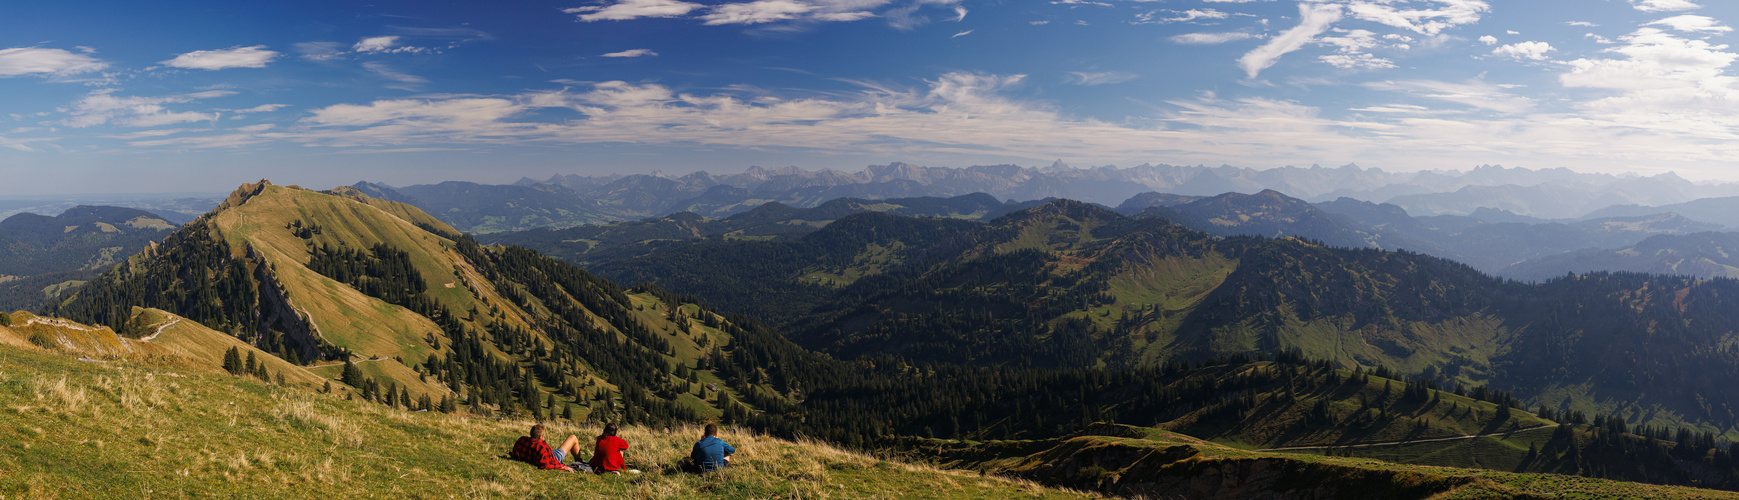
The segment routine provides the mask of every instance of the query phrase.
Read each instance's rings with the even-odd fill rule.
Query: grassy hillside
[[[366,197],[353,189],[317,192],[263,182],[242,186],[215,211],[190,224],[159,246],[116,267],[47,311],[83,322],[112,325],[126,337],[146,337],[153,326],[173,322],[170,316],[134,318],[135,305],[185,319],[165,339],[193,324],[234,341],[209,338],[203,351],[183,341],[181,348],[201,352],[208,361],[236,345],[287,360],[297,369],[271,368],[297,379],[341,379],[349,358],[360,373],[349,388],[385,400],[365,385],[399,391],[398,399],[458,399],[464,404],[509,414],[570,415],[579,422],[612,419],[660,423],[691,421],[743,407],[719,396],[763,391],[766,397],[785,397],[765,379],[718,389],[720,362],[705,360],[732,349],[734,323],[681,297],[646,291],[629,292],[562,262],[518,248],[484,247],[407,204]]]
[[[1218,499],[1263,497],[1348,499],[1381,498],[1404,499],[1589,498],[1719,499],[1739,497],[1731,492],[1664,486],[1546,474],[1522,474],[1484,470],[1400,464],[1367,459],[1248,451],[1219,445],[1175,433],[1107,425],[1079,437],[1034,441],[1007,441],[978,443],[944,442],[926,444],[945,465],[1069,485],[1085,490],[1122,496],[1158,498],[1175,497]]]
[[[502,498],[797,498],[1085,498],[1078,494],[1002,479],[883,460],[811,442],[789,442],[728,428],[721,436],[738,447],[737,466],[727,473],[703,477],[675,473],[673,468],[699,434],[697,428],[652,429],[630,426],[621,433],[632,445],[627,463],[644,475],[606,476],[539,471],[524,463],[499,459],[532,422],[435,413],[415,413],[262,383],[254,379],[192,371],[174,363],[122,361],[96,363],[0,345],[0,463],[0,495],[9,498],[87,498],[125,496],[169,496],[275,498],[337,497]],[[550,434],[592,436],[597,428],[556,423]]]

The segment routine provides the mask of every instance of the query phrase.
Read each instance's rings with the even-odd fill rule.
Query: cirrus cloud
[[[245,47],[233,47],[229,49],[201,50],[181,54],[172,59],[160,62],[166,66],[187,69],[217,70],[231,68],[262,68],[278,56],[278,52],[267,50],[263,44]]]
[[[61,49],[30,47],[18,47],[15,48],[0,49],[0,77],[12,77],[35,74],[44,75],[62,76],[102,70],[108,65],[88,55],[75,53]]]

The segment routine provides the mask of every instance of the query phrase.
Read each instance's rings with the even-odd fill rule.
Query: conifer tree
[[[257,374],[257,361],[253,351],[250,350],[246,358],[245,365],[245,373],[252,375]]]
[[[359,368],[347,356],[340,380],[350,386],[359,388],[363,380],[363,376]]]
[[[236,375],[240,373],[243,368],[243,362],[237,347],[232,347],[226,352],[223,363],[223,368],[232,375]]]

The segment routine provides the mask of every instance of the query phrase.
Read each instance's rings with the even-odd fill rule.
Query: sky
[[[931,166],[1204,164],[1262,168],[1353,163],[1393,171],[1467,169],[1483,164],[1646,175],[1674,171],[1690,179],[1739,180],[1739,86],[1732,43],[1739,2],[1704,0],[1101,0],[1017,1],[923,0],[607,0],[483,2],[84,2],[11,0],[0,9],[0,195],[220,191],[260,178],[321,188],[365,180],[401,185],[456,180],[496,183],[561,174],[738,172],[750,166],[848,169],[899,161]]]

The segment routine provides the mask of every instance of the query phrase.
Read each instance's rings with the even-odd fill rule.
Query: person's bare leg
[[[564,452],[571,462],[582,462],[580,459],[580,440],[575,436],[570,434],[557,449],[564,451]]]

